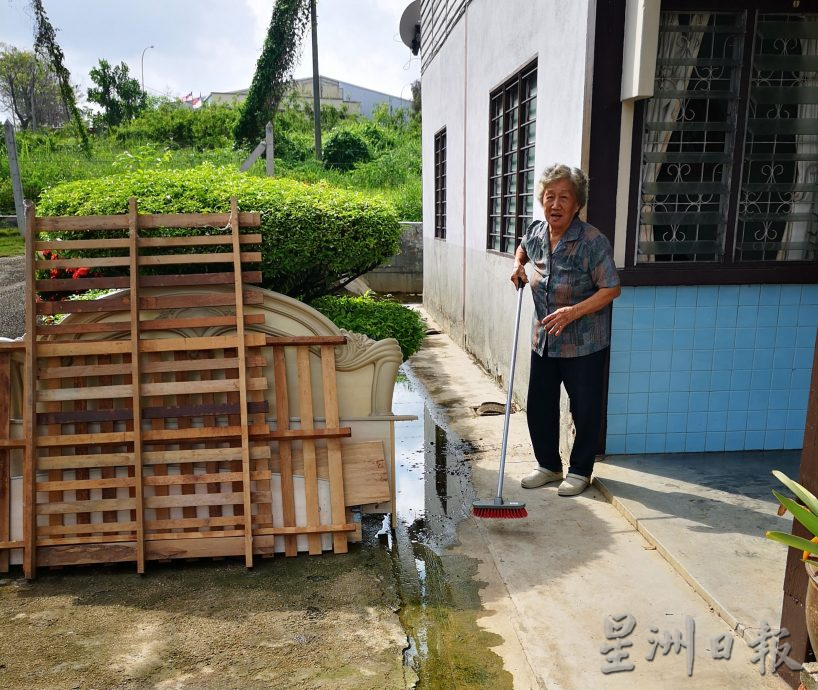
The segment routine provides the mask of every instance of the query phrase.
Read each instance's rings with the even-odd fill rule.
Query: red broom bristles
[[[502,519],[520,519],[525,518],[529,515],[524,507],[520,508],[506,508],[498,506],[494,508],[473,508],[473,515],[479,518]]]

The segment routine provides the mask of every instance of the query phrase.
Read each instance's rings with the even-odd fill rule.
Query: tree
[[[411,111],[416,114],[421,114],[421,80],[417,79],[411,83],[412,102]]]
[[[59,84],[62,101],[66,110],[70,112],[81,141],[82,147],[86,154],[90,154],[90,144],[80,112],[76,104],[76,97],[74,89],[70,83],[70,73],[64,65],[64,55],[56,39],[56,34],[46,14],[41,0],[32,0],[31,5],[35,15],[35,52],[43,58],[47,58]]]
[[[263,136],[266,123],[272,119],[289,84],[289,78],[297,57],[300,43],[310,16],[310,0],[276,0],[264,45],[256,67],[254,77],[239,119],[234,130],[235,146],[254,145]]]
[[[47,63],[33,52],[20,50],[12,46],[0,44],[0,103],[5,109],[13,111],[21,129],[34,129],[43,125],[55,127],[64,124],[68,119],[68,113],[61,100],[59,82]]]
[[[90,76],[96,87],[88,89],[88,100],[99,105],[103,109],[103,113],[95,118],[95,124],[101,123],[105,126],[110,128],[123,122],[130,121],[147,107],[147,93],[141,88],[138,80],[129,76],[128,66],[124,62],[112,68],[108,61],[100,58],[98,66],[91,69]]]

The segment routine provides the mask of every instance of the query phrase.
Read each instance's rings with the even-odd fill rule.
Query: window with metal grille
[[[435,200],[434,204],[435,224],[435,238],[446,239],[446,211],[447,207],[446,196],[446,129],[444,128],[434,136],[434,180]]]
[[[635,263],[672,262],[708,262],[726,265],[768,265],[772,262],[815,262],[818,243],[818,214],[815,209],[818,174],[818,14],[768,12],[750,10],[738,12],[710,12],[662,11],[654,96],[642,105],[639,206]]]
[[[488,221],[487,245],[488,249],[506,253],[513,253],[533,215],[535,182],[534,156],[536,113],[537,66],[535,60],[490,95]]]

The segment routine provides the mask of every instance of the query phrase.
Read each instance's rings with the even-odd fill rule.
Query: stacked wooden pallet
[[[247,250],[262,237],[241,230],[260,226],[259,214],[239,212],[234,198],[230,214],[140,215],[134,199],[126,216],[37,218],[32,208],[27,221],[27,320],[24,427],[25,437],[23,540],[25,576],[33,577],[38,565],[133,561],[142,573],[147,560],[242,554],[249,568],[255,554],[273,554],[277,539],[285,541],[287,555],[296,555],[298,535],[306,535],[310,554],[322,552],[321,534],[331,534],[334,552],[347,550],[347,534],[355,530],[346,510],[340,439],[351,432],[339,426],[333,348],[344,340],[337,337],[275,338],[251,329],[263,323],[263,315],[246,313],[246,306],[260,302],[261,292],[244,286],[261,280],[260,272],[246,270],[243,264],[260,262],[260,252]],[[265,348],[271,348],[275,378],[276,424],[269,426]],[[320,352],[323,415],[315,415],[310,350]],[[121,290],[98,300],[65,297],[92,289]],[[286,351],[296,358],[297,381],[287,383]],[[319,485],[329,484],[329,511],[319,511]],[[94,320],[67,318],[58,323],[43,321],[57,314],[94,314]],[[289,389],[297,391],[299,419],[291,423]],[[298,519],[295,505],[303,493],[306,515]]]

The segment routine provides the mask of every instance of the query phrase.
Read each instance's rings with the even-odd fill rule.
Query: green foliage
[[[82,150],[87,154],[91,151],[87,132],[79,110],[76,104],[76,98],[73,87],[70,82],[70,73],[64,64],[64,54],[57,41],[56,34],[45,11],[41,0],[31,0],[31,4],[35,17],[35,52],[42,57],[47,57],[52,70],[56,76],[60,87],[60,93],[65,109],[71,113],[77,136],[79,137]]]
[[[15,256],[23,254],[25,249],[25,243],[22,237],[16,228],[0,228],[0,257]]]
[[[244,175],[230,169],[204,165],[194,169],[167,171],[141,171],[60,185],[44,192],[37,212],[42,215],[85,215],[126,213],[130,196],[138,198],[140,211],[147,213],[223,212],[229,210],[229,198],[236,195],[240,209],[260,211],[262,220],[262,272],[265,287],[291,296],[309,299],[326,294],[377,266],[396,253],[401,229],[393,207],[381,197],[332,188],[325,184],[309,186],[291,180]]]
[[[425,325],[418,312],[389,299],[377,298],[369,292],[361,296],[324,296],[312,301],[311,306],[325,315],[337,326],[351,332],[362,333],[375,340],[394,338],[399,341],[404,361],[419,350],[425,335]]]
[[[23,51],[11,46],[0,44],[0,104],[5,110],[13,111],[21,129],[34,129],[44,126],[55,127],[63,124],[68,120],[68,115],[61,101],[59,83],[46,62],[31,51]]]
[[[136,143],[153,143],[176,149],[189,147],[199,150],[228,147],[232,142],[230,134],[238,118],[239,110],[236,106],[225,104],[216,104],[194,109],[177,102],[163,102],[154,109],[146,110],[133,120],[117,127],[115,131],[116,140],[126,145]]]
[[[818,499],[802,485],[796,482],[780,471],[773,471],[773,475],[793,493],[803,504],[802,505],[774,490],[773,493],[781,505],[813,536],[811,541],[788,533],[768,531],[766,537],[802,551],[802,560],[818,565]]]
[[[343,171],[351,170],[357,163],[362,163],[371,160],[371,155],[366,140],[354,130],[348,129],[337,129],[330,133],[323,147],[323,155],[324,163],[327,167]]]
[[[310,4],[307,0],[276,0],[262,51],[257,64],[252,83],[233,132],[235,145],[239,147],[252,147],[263,138],[266,122],[271,121],[288,87],[290,75],[298,57],[300,43],[309,18]]]
[[[110,128],[133,119],[147,106],[147,95],[137,80],[129,76],[129,67],[123,62],[113,67],[104,59],[100,59],[98,66],[91,69],[90,77],[96,86],[87,90],[88,101],[99,105],[103,110],[102,114],[93,116],[95,125]]]

